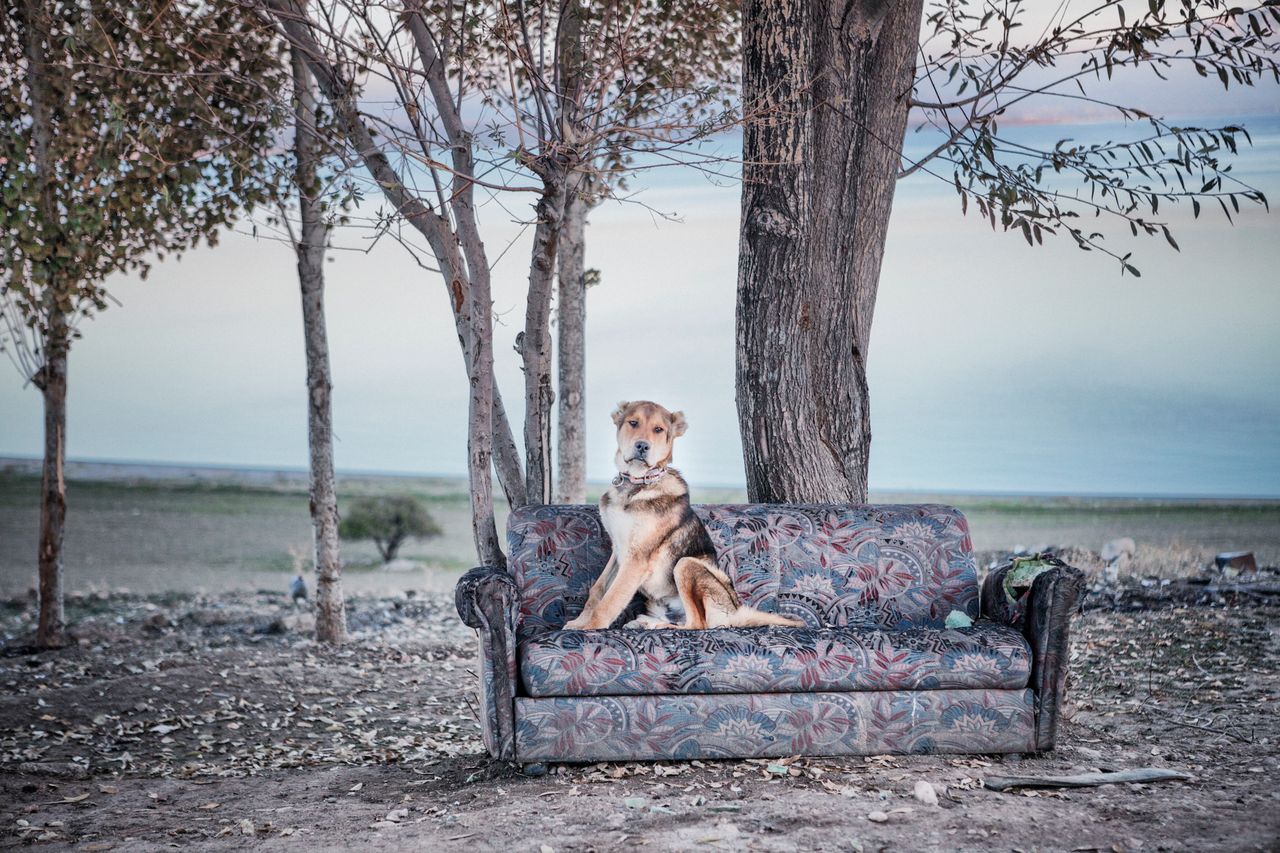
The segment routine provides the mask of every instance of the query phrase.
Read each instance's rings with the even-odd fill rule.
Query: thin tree
[[[446,68],[451,45],[430,28],[423,7],[413,2],[391,11],[358,3],[304,4],[295,0],[265,0],[251,5],[276,24],[292,48],[302,56],[333,113],[334,122],[353,158],[365,168],[391,206],[388,222],[403,220],[426,240],[446,291],[459,339],[470,389],[468,408],[468,463],[473,535],[479,560],[488,565],[505,565],[494,521],[491,464],[496,468],[510,500],[523,500],[521,474],[513,440],[500,440],[494,457],[494,430],[505,425],[493,378],[492,327],[489,269],[473,203],[477,182],[471,135],[463,123]],[[401,105],[403,126],[389,126],[362,110],[354,71],[359,66],[379,74]],[[432,189],[424,192],[416,186],[419,166],[431,176]],[[416,149],[400,145],[400,132],[418,141]]]
[[[356,541],[373,540],[384,565],[395,560],[403,543],[410,538],[425,539],[441,535],[442,531],[422,502],[410,494],[359,499],[352,504],[341,523],[340,532],[343,538]]]
[[[320,173],[325,153],[317,133],[320,115],[314,83],[304,60],[296,48],[289,49],[293,87],[294,149],[294,186],[297,192],[299,225],[294,241],[301,294],[308,394],[308,438],[310,469],[310,511],[313,528],[313,552],[317,586],[316,599],[316,636],[321,642],[340,643],[346,639],[346,621],[341,576],[341,565],[332,422],[332,383],[326,325],[324,264],[330,234]]]
[[[731,110],[737,99],[740,68],[740,3],[736,0],[703,0],[696,2],[654,4],[633,25],[635,43],[653,47],[633,52],[628,63],[632,80],[625,112],[629,119],[596,136],[596,150],[585,152],[587,166],[573,175],[567,194],[559,244],[556,287],[557,389],[555,502],[580,504],[586,500],[586,296],[589,286],[599,281],[599,270],[588,270],[585,262],[586,228],[590,211],[606,200],[626,193],[638,170],[651,164],[636,161],[632,130],[639,120],[685,126],[716,119],[717,110]],[[578,78],[587,76],[586,58],[573,50],[561,51],[559,76],[567,91],[577,92]],[[600,17],[616,12],[616,4],[565,3],[565,25],[579,17],[590,30]],[[570,97],[563,108],[571,126],[581,120],[578,99]]]
[[[217,241],[219,231],[245,208],[274,196],[275,179],[264,155],[274,140],[273,117],[264,113],[263,94],[288,81],[271,49],[271,33],[237,7],[229,4],[139,0],[80,3],[69,0],[7,2],[0,17],[0,192],[0,314],[3,345],[23,376],[43,393],[45,434],[38,555],[40,609],[36,643],[46,647],[64,643],[63,540],[67,505],[64,473],[69,352],[82,320],[108,307],[107,279],[114,273],[138,269],[144,276],[151,258]]]
[[[1133,4],[1104,0],[1075,13],[1061,3],[1047,25],[1021,38],[1027,4],[1019,0],[986,3],[940,0],[925,18],[922,1],[748,0],[744,8],[744,100],[747,110],[768,113],[769,121],[749,123],[745,135],[737,316],[737,400],[750,500],[865,502],[871,431],[865,364],[895,181],[922,170],[954,185],[964,212],[973,207],[992,224],[1038,245],[1046,235],[1064,234],[1082,248],[1112,256],[1123,273],[1138,275],[1129,253],[1108,248],[1102,231],[1083,226],[1084,216],[1115,221],[1132,233],[1162,236],[1177,248],[1158,207],[1189,199],[1197,216],[1205,200],[1217,202],[1228,218],[1245,203],[1266,204],[1261,193],[1233,178],[1227,158],[1247,135],[1240,127],[1183,128],[1164,121],[1140,107],[1103,98],[1106,80],[1119,70],[1148,69],[1162,79],[1182,65],[1229,87],[1280,78],[1275,35],[1280,9],[1268,1],[1234,8],[1221,0],[1172,4],[1152,0],[1129,18]],[[1001,132],[1001,123],[1029,103],[1053,99],[1089,101],[1142,128],[1132,139],[1090,146],[1065,141],[1041,149]],[[938,147],[919,160],[902,157],[902,143],[911,110],[942,133]]]
[[[626,104],[632,78],[630,28],[649,3],[625,5],[594,29],[561,27],[562,5],[554,2],[426,5],[413,1],[386,7],[341,0],[303,4],[294,0],[244,0],[258,5],[302,54],[331,108],[350,153],[367,171],[391,206],[383,224],[391,232],[404,222],[426,240],[435,269],[441,274],[462,346],[472,394],[469,409],[469,470],[474,534],[480,559],[491,566],[504,564],[493,515],[491,461],[511,506],[547,502],[551,496],[550,410],[554,395],[551,374],[550,309],[561,222],[570,179],[589,165],[585,153],[597,150],[595,140],[631,119],[617,108]],[[476,193],[532,199],[532,232],[524,328],[517,340],[525,374],[524,466],[492,375],[491,266],[476,214]],[[714,119],[691,125],[632,120],[632,147],[669,156],[688,141],[712,133],[723,125]],[[559,57],[568,49],[592,58],[589,76],[577,82],[558,79]],[[376,84],[381,100],[376,109],[364,109],[361,92]],[[502,45],[503,62],[495,64],[492,44]],[[672,101],[690,95],[671,90]]]

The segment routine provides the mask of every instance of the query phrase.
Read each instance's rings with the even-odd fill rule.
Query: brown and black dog
[[[719,627],[802,626],[801,622],[744,606],[725,573],[717,567],[714,546],[704,526],[690,507],[687,482],[670,465],[674,440],[688,428],[682,412],[672,412],[650,401],[621,402],[611,416],[617,428],[616,465],[619,473],[600,500],[600,514],[614,546],[608,564],[591,589],[583,613],[565,625],[566,629],[607,629],[640,591],[647,603],[647,611],[625,627],[698,629]]]

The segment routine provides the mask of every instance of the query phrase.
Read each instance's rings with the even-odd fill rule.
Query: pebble
[[[867,815],[867,819],[872,822],[881,823],[887,822],[889,818],[888,814],[883,811],[876,810],[871,812]]]
[[[914,791],[914,795],[917,800],[927,805],[934,806],[938,806],[938,796],[936,791],[930,783],[923,780],[915,782]]]

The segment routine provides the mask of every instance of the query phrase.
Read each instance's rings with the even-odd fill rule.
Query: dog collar
[[[666,475],[667,471],[667,467],[655,467],[647,470],[643,475],[638,478],[633,477],[625,472],[620,472],[612,481],[613,485],[618,486],[625,482],[635,485],[648,485],[658,481]]]

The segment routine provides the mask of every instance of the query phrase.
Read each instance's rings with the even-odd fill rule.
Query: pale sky
[[[1113,261],[1058,240],[1038,249],[961,214],[952,188],[919,174],[898,186],[869,357],[873,431],[872,488],[984,492],[1280,495],[1280,218],[1249,208],[1230,227],[1214,212],[1192,224],[1189,210],[1170,213],[1181,254],[1159,240],[1112,234],[1113,245],[1134,249],[1143,277],[1120,277]],[[122,303],[87,324],[71,355],[68,445],[72,458],[276,467],[306,466],[306,419],[301,323],[293,256],[284,244],[233,233],[218,247],[157,265],[146,282],[121,276],[111,290]],[[677,446],[676,463],[699,485],[735,485],[743,482],[733,387],[733,337],[739,195],[737,185],[712,186],[694,173],[671,170],[645,176],[647,206],[679,214],[680,222],[661,220],[639,204],[607,204],[592,215],[587,237],[588,266],[601,268],[602,284],[589,293],[588,367],[589,477],[611,477],[612,407],[620,399],[650,398],[687,413],[691,431]],[[440,277],[417,266],[402,247],[386,240],[366,252],[335,251],[327,267],[338,467],[347,470],[460,474],[465,471],[466,383]],[[521,377],[512,344],[522,325],[528,235],[498,261],[494,273],[500,382],[513,417],[520,418]],[[1274,87],[1236,101],[1257,144],[1238,159],[1236,174],[1280,200],[1280,107]],[[0,456],[36,456],[41,450],[40,395],[7,366],[0,374]],[[1222,113],[1228,100],[1195,83],[1151,92],[1169,118]],[[498,206],[488,206],[481,222],[492,259],[521,230]],[[1088,116],[1057,116],[1074,123],[1026,131],[1089,139],[1119,128],[1084,123]],[[662,311],[642,317],[633,312],[637,292]],[[343,247],[364,246],[365,234],[353,230],[336,237]]]

